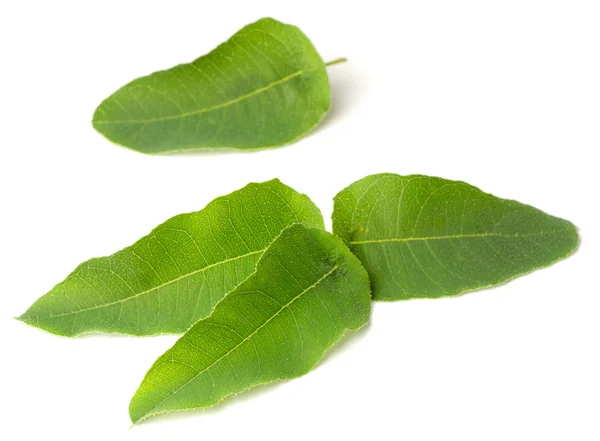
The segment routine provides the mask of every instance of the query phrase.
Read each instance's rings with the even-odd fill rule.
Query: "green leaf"
[[[225,297],[215,308],[211,316],[197,323],[169,350],[157,360],[146,375],[130,404],[130,415],[134,424],[152,415],[171,411],[212,406],[225,397],[255,386],[279,380],[294,378],[307,373],[317,364],[326,350],[339,340],[346,330],[359,328],[368,321],[370,308],[370,294],[368,276],[358,260],[339,239],[324,231],[295,224],[283,232],[264,253],[257,265],[256,272]]]
[[[296,27],[283,24],[272,19],[262,19],[245,27],[211,52],[188,64],[184,64],[140,78],[124,86],[103,102],[93,116],[93,126],[111,141],[144,153],[155,153],[218,147],[248,149],[278,146],[293,142],[307,133],[320,121],[330,107],[330,89],[324,62],[305,35]]]
[[[571,254],[577,248],[578,238],[576,228],[569,222],[546,214],[530,206],[490,195],[466,183],[425,176],[402,176],[391,174],[369,176],[354,183],[336,195],[333,216],[333,232],[344,240],[363,263],[370,276],[374,300],[396,300],[417,297],[435,297],[455,295],[505,282],[516,277],[551,264]]]
[[[59,335],[70,336],[95,331],[142,335],[183,332],[199,319],[208,315],[219,300],[254,271],[256,263],[269,244],[288,226],[300,222],[323,229],[323,221],[319,210],[305,195],[301,195],[277,180],[248,185],[242,189],[214,200],[201,211],[173,217],[134,244],[110,256],[92,259],[78,266],[72,274],[33,304],[19,319],[27,323]]]

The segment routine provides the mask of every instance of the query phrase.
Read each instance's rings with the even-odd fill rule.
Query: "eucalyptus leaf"
[[[466,183],[425,176],[402,176],[391,174],[371,175],[354,183],[334,197],[333,232],[342,238],[363,263],[370,275],[374,300],[396,300],[417,297],[437,297],[454,295],[502,283],[565,258],[577,248],[578,236],[575,226],[569,222],[549,215],[533,207],[510,200],[500,199]]]
[[[368,276],[359,261],[338,238],[324,231],[295,224],[282,232],[262,256],[253,274],[220,302],[209,317],[198,322],[153,364],[131,401],[130,416],[134,423],[156,414],[179,410],[212,406],[227,396],[261,384],[297,377],[310,371],[322,357],[325,351],[338,341],[347,330],[360,328],[368,321],[370,308],[370,294]]]
[[[35,302],[19,319],[29,324],[59,335],[71,336],[94,331],[142,335],[165,333],[182,333],[198,320],[210,314],[214,306],[228,292],[255,271],[255,264],[268,246],[287,226],[300,222],[323,229],[323,221],[319,210],[307,196],[298,193],[276,180],[263,183],[251,184],[226,196],[215,199],[199,212],[178,215],[168,220],[133,245],[107,257],[92,259],[80,265],[65,280]]]
[[[330,107],[330,90],[325,64],[307,37],[296,27],[284,24],[272,19],[262,19],[245,27],[211,52],[190,63],[181,65],[134,80],[114,93],[97,108],[93,118],[93,126],[111,141],[144,153],[156,153],[219,147],[250,149],[279,146],[295,141],[316,126]]]

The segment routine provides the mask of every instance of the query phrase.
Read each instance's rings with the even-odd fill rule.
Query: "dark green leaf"
[[[183,332],[199,319],[208,315],[219,300],[253,272],[257,261],[268,246],[285,228],[299,221],[323,229],[323,222],[319,210],[305,195],[301,195],[277,180],[257,184],[251,184],[227,196],[217,198],[201,211],[173,217],[134,244],[110,256],[92,259],[82,264],[62,282],[33,304],[19,319],[27,323],[59,335],[70,336],[95,331],[143,335]]]
[[[218,147],[248,149],[278,146],[292,142],[306,134],[319,122],[330,106],[330,89],[324,63],[308,39],[298,28],[269,19],[263,19],[245,27],[210,53],[188,64],[184,64],[137,79],[120,89],[102,103],[95,112],[93,124],[98,131],[114,142],[145,153],[155,153]]]
[[[211,316],[197,323],[169,350],[154,363],[132,400],[130,406],[130,415],[134,424],[152,415],[177,410],[212,406],[227,396],[261,384],[300,376],[311,370],[318,362],[326,350],[339,340],[346,330],[359,328],[368,321],[370,306],[370,294],[367,274],[356,257],[336,237],[324,231],[295,225],[284,231],[263,254],[254,273],[216,306]]]
[[[536,269],[547,266],[571,254],[577,248],[578,236],[575,227],[569,222],[549,215],[528,205],[495,197],[465,183],[426,176],[401,176],[390,174],[369,176],[354,183],[336,196],[333,217],[333,232],[344,240],[361,260],[369,273],[375,300],[395,300],[416,297],[436,297],[454,295],[502,283]]]

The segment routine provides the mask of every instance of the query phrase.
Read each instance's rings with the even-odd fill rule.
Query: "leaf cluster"
[[[117,333],[144,336],[169,333],[183,336],[152,365],[132,399],[129,410],[134,424],[159,413],[211,406],[230,395],[266,383],[298,377],[314,368],[327,350],[348,332],[364,326],[369,320],[371,300],[387,301],[453,296],[499,284],[562,259],[577,249],[578,235],[573,224],[516,201],[500,199],[466,183],[419,175],[382,174],[365,177],[340,192],[334,199],[333,233],[326,232],[320,211],[308,197],[276,180],[251,184],[228,195],[217,198],[200,211],[172,217],[133,244],[110,256],[87,260],[28,309],[18,320],[58,335],[71,337],[90,332]],[[326,67],[343,60],[325,63],[300,29],[267,18],[246,26],[213,51],[193,61],[134,80],[103,101],[94,114],[93,126],[108,139],[146,154],[210,148],[254,149],[284,145],[299,139],[319,123],[330,107],[331,96]]]
[[[261,384],[297,377],[313,369],[325,352],[349,330],[361,328],[369,319],[370,301],[449,296],[496,285],[564,258],[575,250],[579,239],[574,225],[524,204],[495,197],[465,183],[426,176],[371,175],[354,183],[334,197],[333,234],[325,232],[320,211],[308,198],[276,180],[250,185],[210,203],[201,211],[172,217],[133,245],[110,256],[84,262],[62,282],[37,301],[18,319],[56,334],[72,337],[87,332],[114,332],[137,335],[183,332],[183,336],[153,364],[130,403],[130,415],[134,424],[152,415],[171,411],[212,406],[225,397]]]

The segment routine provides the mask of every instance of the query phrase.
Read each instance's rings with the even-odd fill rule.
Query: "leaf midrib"
[[[248,93],[217,105],[179,114],[153,118],[143,119],[115,120],[100,120],[94,121],[94,124],[134,124],[160,122],[202,114],[228,107],[232,105],[252,97],[284,83],[304,73],[304,70],[299,70],[282,78],[271,82]]]
[[[460,235],[433,236],[425,237],[407,237],[395,238],[373,239],[350,241],[349,244],[356,245],[369,244],[384,243],[421,241],[440,240],[460,239],[465,238],[480,238],[491,237],[514,238],[521,238],[544,235],[549,233],[543,232],[538,233],[526,234],[514,234],[488,233],[458,234]]]
[[[224,264],[260,253],[264,253],[265,249],[254,251],[248,253],[211,264],[204,267],[182,275],[156,286],[131,296],[111,302],[74,311],[53,315],[49,315],[50,318],[62,317],[81,313],[97,309],[108,307],[128,301],[150,293],[157,290],[186,278]],[[40,318],[42,316],[36,316],[36,318]]]
[[[337,264],[315,282],[297,295],[284,305],[276,312],[264,322],[260,325],[251,333],[232,348],[218,358],[208,366],[195,374],[195,375],[169,395],[163,399],[142,415],[136,422],[149,416],[153,411],[167,400],[176,394],[182,389],[212,367],[225,358],[243,344],[251,339],[255,335],[265,326],[279,315],[284,310],[308,292],[313,289],[337,270],[341,266]]]

